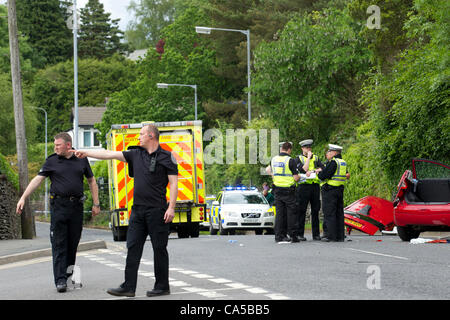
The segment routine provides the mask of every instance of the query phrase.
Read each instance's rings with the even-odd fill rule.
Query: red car
[[[411,239],[419,237],[420,233],[424,231],[450,231],[450,166],[433,160],[421,159],[412,159],[412,170],[405,171],[398,185],[398,192],[393,201],[394,211],[394,222],[397,227],[397,231],[400,238],[404,241],[410,241]]]

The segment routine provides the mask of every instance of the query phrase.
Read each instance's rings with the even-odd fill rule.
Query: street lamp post
[[[48,122],[47,113],[45,109],[38,107],[34,107],[32,108],[38,109],[44,112],[45,118],[45,159],[47,159],[47,126],[48,128],[47,124]],[[45,201],[44,203],[45,207],[44,212],[45,216],[47,219],[48,209],[48,182],[46,178],[45,180]]]
[[[157,87],[161,89],[166,89],[170,86],[176,86],[189,87],[194,88],[195,100],[195,119],[196,121],[198,117],[197,108],[197,85],[176,84],[158,83],[157,83]]]
[[[224,31],[239,32],[245,34],[247,38],[247,67],[248,99],[248,122],[250,125],[251,119],[251,74],[250,41],[250,30],[242,30],[232,29],[218,28],[206,27],[196,26],[195,28],[197,33],[202,34],[210,34],[212,29],[213,30]]]

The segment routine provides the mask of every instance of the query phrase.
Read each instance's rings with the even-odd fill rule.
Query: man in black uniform
[[[299,173],[306,175],[306,179],[302,179],[299,183],[296,189],[296,194],[298,205],[299,231],[299,237],[300,241],[306,241],[304,235],[305,221],[308,204],[309,202],[311,206],[311,213],[312,235],[313,240],[320,240],[319,212],[320,208],[320,181],[316,176],[318,168],[323,168],[323,165],[318,157],[312,153],[312,148],[313,140],[311,139],[300,141],[300,145],[303,153],[295,159]]]
[[[127,236],[127,244],[128,252],[126,260],[125,281],[117,288],[108,289],[107,292],[112,295],[134,297],[136,288],[139,266],[146,238],[150,235],[154,253],[154,266],[155,280],[154,289],[146,292],[148,297],[170,294],[169,283],[169,259],[167,249],[170,223],[175,215],[175,208],[178,191],[178,173],[177,164],[171,153],[161,148],[159,144],[159,129],[153,125],[146,125],[141,128],[139,138],[140,146],[134,146],[123,152],[106,150],[98,151],[77,151],[76,156],[81,157],[92,157],[100,159],[114,159],[128,163],[130,177],[134,177],[134,187],[133,204]],[[166,187],[170,182],[170,202],[167,206],[166,193]]]
[[[321,240],[328,242],[332,241],[343,242],[344,240],[344,200],[343,202],[344,185],[349,176],[347,169],[347,163],[342,159],[341,155],[342,147],[330,143],[326,156],[328,161],[324,169],[319,171],[318,176],[324,183],[322,187],[322,204],[324,216],[324,224],[326,224],[326,236]]]
[[[65,292],[67,288],[68,268],[75,265],[76,255],[78,244],[81,237],[83,217],[83,177],[86,177],[90,188],[94,204],[92,211],[94,216],[98,214],[100,209],[97,184],[87,159],[79,159],[72,153],[76,152],[72,147],[72,138],[68,133],[64,132],[55,136],[54,145],[55,153],[49,156],[38,174],[29,184],[18,202],[16,211],[20,214],[27,198],[48,176],[51,180],[50,195],[50,208],[51,216],[50,235],[52,247],[54,280],[58,292]]]
[[[271,164],[266,168],[266,172],[273,176],[274,191],[275,197],[276,216],[275,227],[275,242],[282,242],[289,241],[294,242],[300,242],[297,235],[298,229],[298,219],[296,215],[295,192],[295,184],[300,178],[297,172],[295,161],[290,156],[292,149],[292,144],[289,142],[284,142],[281,147],[280,154],[271,160]],[[291,238],[287,237],[288,232]]]

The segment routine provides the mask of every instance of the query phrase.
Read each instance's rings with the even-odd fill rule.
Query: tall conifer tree
[[[81,26],[79,33],[79,55],[83,58],[96,58],[101,59],[112,56],[115,53],[124,53],[127,49],[127,45],[121,42],[123,36],[123,32],[119,30],[118,25],[119,19],[110,19],[111,14],[105,12],[103,4],[96,0],[89,0],[85,7],[80,10]]]
[[[37,68],[42,68],[50,64],[54,64],[65,60],[71,57],[72,51],[72,35],[66,24],[67,12],[67,7],[71,4],[67,1],[53,0],[22,0],[17,2],[17,14],[19,31],[28,38],[28,42],[33,49],[32,65]]]

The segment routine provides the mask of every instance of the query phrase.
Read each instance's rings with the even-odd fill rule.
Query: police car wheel
[[[228,230],[224,229],[221,222],[221,218],[219,216],[219,229],[220,235],[228,235]]]
[[[214,228],[211,222],[210,221],[209,230],[210,234],[213,235],[217,235],[218,230]]]

